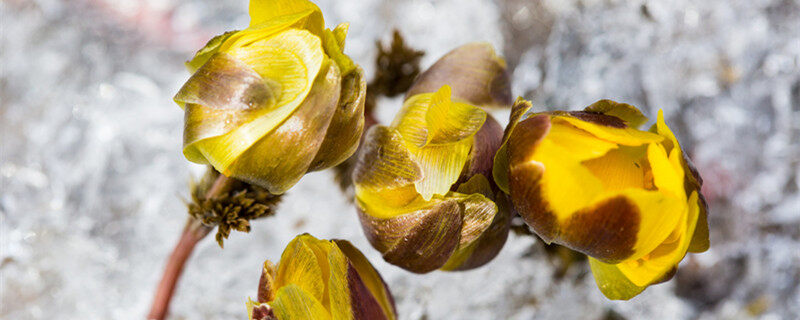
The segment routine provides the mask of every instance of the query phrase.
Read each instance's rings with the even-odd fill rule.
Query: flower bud
[[[186,65],[193,74],[174,99],[185,110],[184,154],[188,160],[202,164],[209,164],[225,175],[263,187],[273,194],[281,194],[294,185],[306,172],[328,168],[342,162],[355,152],[363,129],[363,112],[366,84],[362,70],[342,52],[348,26],[344,23],[333,30],[325,29],[322,14],[317,6],[306,0],[252,0],[250,4],[251,24],[247,29],[223,34],[211,40]]]
[[[454,99],[483,107],[500,107],[507,108],[511,106],[512,100],[510,85],[510,80],[505,60],[496,53],[492,45],[485,43],[469,43],[453,50],[441,58],[417,79],[416,83],[407,92],[406,99],[421,93],[431,93],[436,91],[445,84],[452,87]]]
[[[332,319],[353,319],[357,320],[388,319],[396,319],[396,311],[391,293],[379,274],[360,251],[347,241],[341,240],[320,240],[308,234],[303,234],[295,238],[286,248],[277,267],[269,261],[265,261],[259,283],[257,301],[248,301],[248,313],[251,320],[280,320],[303,319],[313,320]]]
[[[482,106],[499,106],[501,97],[509,94],[493,90],[507,90],[507,86],[492,86],[492,83],[507,83],[505,68],[495,68],[502,62],[490,47],[483,45],[467,45],[448,54],[422,75],[410,90],[403,107],[390,126],[375,126],[368,132],[353,175],[358,209],[363,228],[371,244],[383,254],[385,260],[413,272],[423,273],[435,270],[461,270],[479,267],[494,258],[504,244],[509,230],[510,218],[504,197],[489,179],[493,162],[492,157],[501,144],[502,131],[498,123],[476,104]],[[481,94],[467,89],[474,87],[494,88]],[[459,65],[473,67],[466,70],[458,70]],[[483,79],[483,86],[476,84],[475,79]]]
[[[636,107],[607,100],[601,100],[581,111],[573,112],[558,111],[531,115],[518,122],[531,104],[520,100],[515,104],[505,143],[495,158],[495,178],[499,187],[510,194],[513,206],[531,228],[547,243],[554,242],[588,255],[592,272],[601,291],[610,299],[630,299],[649,286],[669,279],[687,252],[704,252],[708,247],[707,205],[700,191],[702,181],[664,121],[661,110],[657,121],[648,131],[637,130],[647,120]]]

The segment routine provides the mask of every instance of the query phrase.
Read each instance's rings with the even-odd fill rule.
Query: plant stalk
[[[172,297],[185,265],[197,244],[212,230],[212,227],[203,225],[200,221],[190,216],[174,249],[169,257],[161,279],[157,286],[152,305],[147,317],[148,320],[162,320],[166,317]],[[208,199],[213,198],[228,192],[235,180],[220,174],[206,193],[204,198]]]

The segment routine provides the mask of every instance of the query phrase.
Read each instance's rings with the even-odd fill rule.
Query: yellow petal
[[[683,153],[677,140],[673,133],[664,121],[663,110],[659,110],[657,121],[649,131],[657,133],[666,138],[663,143],[666,151],[670,152],[670,162],[680,157],[684,157],[681,168],[682,168],[688,183],[685,186],[687,196],[693,192],[698,192],[698,199],[697,204],[700,210],[697,225],[688,251],[697,253],[707,251],[710,245],[707,217],[707,205],[704,199],[700,193],[700,189],[702,185],[702,180],[694,167]]]
[[[423,179],[415,183],[417,191],[425,200],[429,200],[435,195],[445,195],[457,180],[468,158],[472,145],[472,138],[457,142],[445,145],[432,145],[421,148],[414,148],[410,150],[415,161],[419,166],[421,170]]]
[[[633,201],[639,211],[640,218],[636,240],[632,255],[627,259],[637,259],[649,253],[664,241],[676,227],[681,220],[685,215],[685,202],[680,199],[658,191],[649,191],[638,189],[629,189],[619,193]]]
[[[685,199],[684,178],[684,173],[680,163],[675,164],[674,155],[672,160],[668,159],[666,152],[661,144],[650,144],[647,149],[648,159],[652,168],[653,180],[656,187],[661,191],[669,193],[675,197],[681,199]]]
[[[601,292],[609,299],[614,300],[628,300],[634,297],[643,291],[647,287],[643,286],[638,286],[631,282],[617,267],[617,265],[604,263],[589,256],[588,260],[596,283]]]
[[[593,144],[584,137],[574,136],[567,139],[550,139],[548,135],[539,145],[535,153],[535,159],[528,162],[539,162],[544,168],[541,183],[544,197],[557,217],[564,218],[587,205],[603,191],[603,185],[589,170],[578,161],[579,155],[598,151],[612,146],[599,143]],[[581,151],[577,151],[579,145],[584,145],[588,147]],[[559,131],[558,127],[552,126],[551,131]],[[569,141],[576,144],[565,144],[561,141]],[[572,154],[573,150],[581,153]]]
[[[617,148],[617,144],[600,138],[590,133],[572,125],[561,121],[563,118],[558,117],[551,119],[552,125],[544,141],[553,143],[546,148],[554,147],[554,149],[537,149],[535,154],[554,153],[564,154],[575,161],[582,161],[599,157],[604,155],[611,150]]]
[[[344,48],[340,44],[340,40],[335,32],[328,29],[324,29],[322,38],[325,51],[337,64],[342,71],[342,75],[346,76],[356,69],[356,64],[343,52]],[[339,30],[339,36],[346,35],[346,27],[344,31]],[[344,39],[341,39],[342,44]]]
[[[671,130],[666,124],[664,119],[663,110],[659,108],[656,124],[653,125],[653,128],[650,130],[666,138],[664,142],[665,148],[667,152],[671,152],[674,147],[679,147],[678,141],[674,134]]]
[[[353,177],[355,187],[356,201],[365,212],[375,217],[383,219],[389,218],[406,213],[406,209],[413,202],[417,202],[417,206],[424,201],[419,196],[413,183],[422,179],[422,171],[403,144],[402,139],[396,131],[383,126],[375,126],[366,135]]]
[[[408,99],[396,117],[392,125],[402,137],[405,145],[413,160],[419,167],[422,173],[422,179],[415,182],[416,189],[426,201],[431,199],[435,194],[445,195],[457,180],[468,159],[473,142],[475,132],[477,132],[485,119],[485,114],[477,108],[466,105],[457,108],[465,106],[463,110],[467,110],[471,107],[483,113],[482,119],[469,116],[470,112],[464,113],[468,120],[459,124],[451,124],[444,127],[431,121],[445,120],[449,113],[442,109],[448,107],[449,89],[446,85],[438,92],[434,94],[420,94]],[[446,144],[428,143],[430,137],[434,137],[437,142],[447,142]],[[462,126],[468,129],[460,133],[458,126]],[[438,137],[450,136],[441,141]]]
[[[428,108],[432,102],[433,94],[421,94],[408,98],[404,103],[402,108],[396,115],[390,127],[395,128],[402,138],[405,143],[412,146],[422,146],[426,143],[428,135],[428,130],[426,120],[426,115]]]
[[[574,126],[563,117],[554,117],[547,136],[539,143],[532,155],[528,155],[528,161],[534,161],[542,164],[545,168],[542,180],[544,198],[550,205],[556,216],[563,218],[576,211],[586,206],[606,190],[602,181],[582,161],[599,158],[607,154],[611,150],[616,149],[618,145],[598,137],[578,127]]]
[[[246,29],[235,32],[229,36],[218,46],[217,50],[223,52],[229,51],[235,48],[245,47],[260,41],[267,39],[280,32],[285,31],[290,28],[299,29],[303,29],[309,20],[311,14],[310,10],[293,14],[280,16],[265,22],[258,25],[252,25]],[[320,33],[311,32],[319,37]]]
[[[597,137],[614,143],[631,146],[636,146],[648,143],[663,141],[663,137],[652,133],[631,128],[619,128],[597,124],[569,116],[555,116],[552,122],[564,121],[569,123],[576,127],[586,131]]]
[[[628,261],[621,263],[617,266],[622,273],[634,284],[638,286],[645,286],[650,284],[659,279],[673,268],[682,260],[686,253],[693,234],[696,227],[699,210],[697,204],[698,196],[696,192],[691,195],[689,200],[690,204],[687,209],[688,212],[680,215],[681,219],[668,239],[652,250],[645,259],[640,259]]]
[[[247,47],[232,50],[228,53],[246,63],[263,77],[279,84],[281,95],[274,107],[270,109],[259,109],[251,115],[253,119],[230,133],[196,142],[185,148],[195,148],[219,171],[225,173],[230,165],[247,149],[282,122],[299,107],[308,94],[322,66],[324,57],[319,39],[306,31],[294,30],[287,30],[269,39]]]
[[[279,320],[292,320],[296,319],[315,320],[327,320],[332,318],[329,313],[324,307],[315,297],[298,286],[293,283],[279,289],[277,293],[276,298],[273,302],[269,303],[272,306],[274,313]]]
[[[386,219],[405,214],[412,208],[428,207],[430,201],[426,201],[421,198],[413,185],[398,188],[390,189],[377,190],[366,188],[356,185],[355,191],[356,195],[356,202],[363,211],[376,218]]]
[[[629,259],[636,259],[647,254],[663,242],[674,228],[683,212],[682,203],[676,199],[655,191],[647,191],[639,189],[628,189],[618,193],[611,192],[600,195],[596,201],[569,215],[558,220],[557,224],[560,229],[554,241],[607,263],[615,263]],[[543,230],[548,237],[548,230]],[[547,217],[537,217],[542,220]],[[537,233],[542,233],[537,229]]]
[[[646,153],[648,149],[646,146],[638,146],[634,147],[624,146],[620,146],[619,148],[610,150],[604,155],[600,157],[581,162],[586,167],[603,183],[605,190],[612,191],[623,190],[627,188],[638,188],[653,189],[653,184],[650,177],[650,166],[647,160]],[[655,143],[649,145],[658,147]]]
[[[330,276],[327,280],[327,287],[329,290],[325,299],[330,302],[322,305],[328,306],[333,319],[353,319],[352,303],[350,291],[348,285],[348,271],[349,263],[347,258],[336,243],[332,241],[324,241],[330,245],[330,249],[327,253],[326,262],[330,267]]]
[[[326,294],[325,284],[329,276],[329,272],[327,262],[327,253],[317,245],[318,240],[309,235],[305,234],[297,237],[289,243],[283,253],[278,266],[277,276],[275,280],[276,287],[283,288],[292,285],[296,286],[315,299],[321,304]],[[276,296],[280,295],[280,288]]]
[[[428,124],[426,119],[429,108],[440,100],[445,99],[447,88],[436,95],[432,94],[420,94],[406,100],[403,108],[398,114],[392,124],[392,128],[396,128],[396,132],[402,137],[403,144],[411,158],[418,166],[421,172],[421,179],[415,182],[417,192],[421,194],[424,200],[430,200],[435,194],[445,195],[457,180],[468,159],[474,138],[474,134],[462,140],[446,144],[436,144],[426,145],[429,134]],[[475,132],[480,128],[479,124]]]
[[[341,23],[333,30],[333,34],[336,40],[338,45],[341,50],[344,50],[346,42],[346,37],[348,33],[349,29],[349,23]]]
[[[441,88],[433,95],[425,116],[427,132],[426,145],[434,144],[443,144],[457,142],[472,136],[477,132],[486,120],[486,113],[479,108],[463,103],[455,103],[450,100],[451,90],[449,86],[446,85]]]
[[[202,66],[215,54],[219,51],[219,47],[230,37],[234,35],[238,31],[231,31],[214,37],[210,40],[207,43],[204,47],[197,51],[193,58],[185,63],[187,68],[190,73],[194,73]]]
[[[249,13],[251,19],[250,26],[257,26],[284,16],[299,15],[303,15],[308,17],[304,27],[313,33],[320,34],[324,27],[324,20],[320,9],[312,2],[305,0],[250,0]]]

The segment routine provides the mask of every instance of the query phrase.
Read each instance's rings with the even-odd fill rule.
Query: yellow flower
[[[393,299],[388,288],[379,274],[360,251],[347,241],[341,240],[320,240],[308,234],[303,234],[295,238],[286,248],[277,267],[269,261],[265,261],[259,283],[257,302],[251,300],[247,303],[250,320],[292,320],[297,319],[316,320],[333,319],[376,320],[384,319],[389,320],[397,318]]]
[[[332,30],[325,29],[322,14],[317,6],[306,0],[252,0],[250,4],[251,23],[247,29],[223,34],[214,38],[187,63],[192,76],[176,95],[174,100],[185,110],[184,154],[189,161],[209,165],[225,175],[264,187],[274,194],[281,194],[290,188],[307,172],[327,168],[342,162],[355,152],[363,129],[363,110],[366,85],[362,70],[342,52],[348,27],[345,23]]]
[[[375,126],[367,134],[353,177],[359,214],[365,232],[372,245],[382,253],[386,261],[419,274],[439,269],[450,270],[470,269],[485,264],[499,252],[506,240],[510,219],[508,211],[501,208],[505,199],[490,180],[492,157],[501,144],[502,128],[484,110],[469,103],[478,103],[482,106],[500,106],[509,95],[504,63],[489,45],[472,44],[454,50],[421,75],[417,83],[412,87],[402,109],[390,126]]]
[[[495,158],[495,179],[500,187],[511,195],[513,206],[533,230],[545,241],[558,243],[588,255],[592,272],[601,291],[610,299],[630,299],[652,284],[668,280],[687,252],[704,252],[708,247],[707,206],[699,190],[702,182],[659,112],[657,123],[648,131],[637,130],[647,119],[635,107],[603,99],[579,112],[556,112],[533,114],[518,122],[530,107],[530,102],[519,100],[515,106],[507,133],[507,140]]]

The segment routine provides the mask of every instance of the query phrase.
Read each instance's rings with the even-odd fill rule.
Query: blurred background
[[[254,297],[263,260],[277,260],[285,245],[298,233],[308,232],[320,238],[348,238],[370,258],[391,286],[402,319],[800,319],[800,0],[670,1],[638,0],[317,0],[330,27],[341,22],[351,22],[346,51],[372,76],[377,40],[388,40],[396,27],[412,47],[427,51],[421,66],[425,67],[452,48],[471,41],[489,41],[504,54],[513,73],[513,93],[533,100],[534,110],[561,109],[578,110],[603,97],[636,105],[653,118],[659,108],[706,180],[703,191],[710,203],[711,250],[687,256],[673,281],[652,287],[629,302],[608,302],[598,290],[584,262],[577,262],[567,269],[533,237],[512,234],[500,256],[482,268],[467,272],[414,275],[384,262],[365,240],[352,205],[340,194],[329,171],[308,175],[287,194],[275,217],[254,221],[251,234],[234,233],[222,251],[210,237],[200,244],[189,263],[172,304],[171,319],[246,319],[246,297]],[[204,169],[186,162],[181,153],[182,111],[170,99],[189,76],[182,64],[213,35],[248,26],[247,0],[3,0],[0,4],[0,138],[0,319],[143,319],[150,303],[155,285],[186,218],[188,183]],[[388,122],[401,103],[396,99],[381,99],[377,118]],[[507,110],[494,113],[505,124]]]

